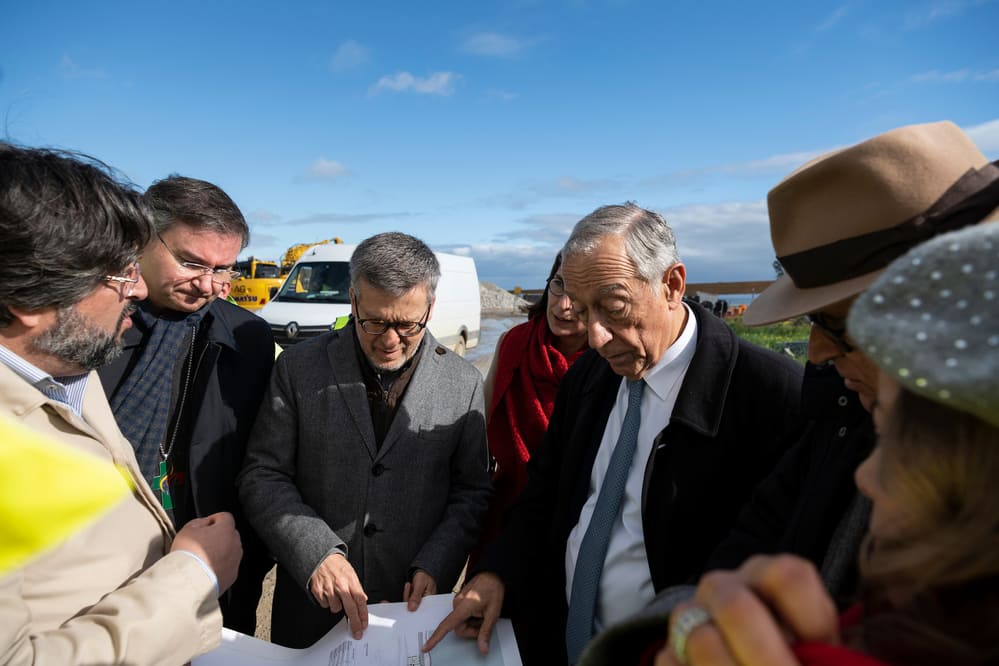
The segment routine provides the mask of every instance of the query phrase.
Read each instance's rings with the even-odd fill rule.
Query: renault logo
[[[299,331],[299,325],[295,321],[288,323],[285,328],[285,332],[288,338],[295,338]]]

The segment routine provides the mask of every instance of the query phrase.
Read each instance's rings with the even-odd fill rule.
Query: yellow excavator
[[[290,246],[282,256],[280,266],[276,262],[261,260],[252,256],[245,260],[238,261],[233,267],[242,274],[231,285],[230,298],[239,305],[251,311],[257,311],[269,302],[281,287],[285,278],[300,256],[310,247],[332,243],[343,244],[342,238],[336,237],[311,243],[301,243]]]

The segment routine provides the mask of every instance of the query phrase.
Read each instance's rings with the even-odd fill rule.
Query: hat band
[[[999,160],[978,169],[971,169],[957,181],[926,211],[895,226],[848,238],[793,254],[777,257],[786,273],[797,287],[803,289],[821,287],[855,278],[881,269],[916,245],[936,235],[977,223],[999,206]]]

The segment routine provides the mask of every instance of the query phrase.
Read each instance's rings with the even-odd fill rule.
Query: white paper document
[[[450,632],[430,653],[424,654],[420,649],[439,624],[452,609],[453,594],[426,596],[417,611],[409,612],[405,603],[369,605],[369,625],[362,638],[357,641],[350,635],[346,617],[313,646],[305,649],[296,649],[279,646],[227,629],[223,629],[222,642],[218,648],[193,660],[193,666],[265,666],[275,664],[285,664],[297,666],[462,666],[469,664],[488,666],[522,666],[511,623],[508,619],[500,619],[493,632],[489,654],[481,655],[474,640],[459,638]]]

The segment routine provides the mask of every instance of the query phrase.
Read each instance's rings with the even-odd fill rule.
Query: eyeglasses
[[[853,352],[855,348],[846,339],[846,329],[845,322],[842,318],[834,319],[821,312],[815,312],[807,315],[810,322],[829,338],[844,355]]]
[[[158,232],[157,237],[176,262],[190,274],[192,278],[207,275],[211,275],[211,280],[213,284],[221,286],[229,283],[241,275],[240,271],[234,270],[227,268],[216,268],[207,266],[197,263],[182,260],[166,243]]]
[[[565,286],[563,278],[559,275],[555,275],[548,280],[548,289],[551,296],[557,297],[561,297],[565,295]]]
[[[426,326],[430,311],[430,304],[420,321],[403,321],[393,322],[377,319],[365,319],[357,318],[357,324],[367,333],[373,335],[381,335],[387,332],[391,328],[401,337],[412,337],[418,335]],[[359,309],[359,301],[355,299],[355,307]]]
[[[140,280],[141,271],[138,261],[131,264],[125,271],[124,275],[116,276],[109,275],[103,276],[103,280],[123,285],[124,289],[124,295],[126,298],[131,297],[134,293],[137,285]]]

